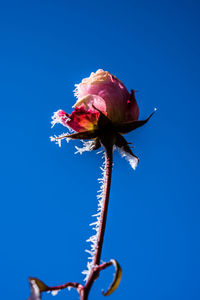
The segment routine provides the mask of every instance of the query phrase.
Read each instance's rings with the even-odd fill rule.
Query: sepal
[[[147,123],[152,116],[156,111],[156,109],[154,109],[154,111],[150,114],[148,118],[144,120],[139,120],[131,122],[127,122],[120,124],[116,124],[114,125],[117,132],[119,132],[123,134],[126,134],[142,126]]]
[[[75,133],[63,135],[60,137],[54,137],[56,138],[53,138],[57,140],[66,138],[66,139],[70,138],[68,139],[83,139],[87,140],[95,138],[98,136],[98,130],[88,130],[90,131],[86,131]]]

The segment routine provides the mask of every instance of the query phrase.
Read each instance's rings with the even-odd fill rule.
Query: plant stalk
[[[88,299],[88,295],[93,284],[96,279],[98,278],[100,270],[98,267],[100,263],[104,237],[105,231],[106,223],[108,208],[109,199],[111,183],[112,170],[113,156],[113,149],[111,145],[105,148],[106,170],[105,179],[105,183],[103,204],[103,208],[101,214],[101,219],[97,243],[96,251],[93,263],[93,268],[92,270],[89,278],[82,290],[80,294],[80,300],[86,300]]]

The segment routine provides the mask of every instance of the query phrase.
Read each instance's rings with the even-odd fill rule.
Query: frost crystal
[[[97,213],[93,215],[92,216],[92,217],[96,217],[96,221],[91,223],[90,226],[92,226],[92,228],[96,233],[86,240],[90,243],[90,250],[85,250],[90,256],[88,257],[87,268],[89,268],[81,273],[85,275],[84,281],[87,281],[94,266],[94,261],[95,255],[98,239],[100,227],[101,222],[102,218],[103,198],[104,200],[106,181],[105,183],[106,173],[106,162],[105,153],[104,151],[103,160],[104,158],[103,166],[100,168],[102,172],[102,178],[97,179],[100,183],[100,189],[98,192],[97,196],[98,202]]]
[[[77,154],[77,153],[82,154],[84,152],[88,151],[92,151],[93,149],[94,142],[92,141],[87,141],[81,140],[83,144],[83,147],[82,148],[75,146],[75,147],[77,151],[74,153]]]
[[[79,84],[75,84],[75,88],[73,92],[74,92],[74,96],[78,99],[79,99],[79,91],[78,86],[79,88]]]
[[[139,161],[137,157],[135,157],[128,153],[124,151],[120,148],[118,148],[119,151],[122,157],[126,157],[125,158],[129,163],[131,167],[135,170],[137,166]]]
[[[54,296],[56,296],[60,290],[58,289],[59,290],[55,290],[51,291],[51,294]]]
[[[51,120],[52,127],[51,127],[52,129],[55,125],[56,124],[61,124],[66,127],[70,130],[72,129],[67,125],[67,121],[71,120],[65,115],[61,115],[58,113],[62,112],[62,110],[58,110],[56,113],[55,111],[52,117],[52,122]]]
[[[50,137],[50,141],[54,142],[59,145],[60,148],[61,146],[61,142],[64,138],[68,143],[70,139],[71,138],[66,138],[66,134],[68,133],[64,133],[58,136],[55,135]]]
[[[53,128],[55,125],[56,124],[60,124],[68,128],[69,132],[72,133],[74,132],[67,124],[68,121],[70,120],[64,111],[60,110],[59,110],[53,114],[51,123]],[[50,140],[53,141],[61,147],[61,141],[64,139],[66,139],[67,142],[69,142],[70,138],[66,138],[66,135],[69,133],[67,132],[57,136],[55,135],[50,137]]]

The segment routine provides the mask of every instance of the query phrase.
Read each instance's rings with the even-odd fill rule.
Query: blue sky
[[[135,172],[118,153],[114,153],[114,167],[107,225],[102,257],[105,262],[115,257],[121,265],[123,272],[122,281],[117,291],[109,299],[161,300],[200,299],[200,249],[199,232],[200,228],[199,179],[199,115],[200,105],[199,80],[200,60],[199,19],[200,1],[86,1],[8,1],[0,3],[0,63],[1,135],[1,197],[0,224],[1,232],[0,265],[1,299],[25,299],[29,296],[28,276],[36,276],[50,285],[62,284],[68,281],[82,281],[81,271],[85,269],[88,255],[83,251],[88,247],[85,241],[93,232],[88,225],[92,220],[91,215],[95,213],[97,204],[96,193],[99,187],[96,179],[100,176],[101,156],[94,152],[74,156],[74,147],[78,142],[63,143],[61,148],[50,142],[49,136],[61,133],[65,130],[59,125],[51,129],[50,123],[53,112],[60,108],[70,112],[75,99],[72,92],[75,84],[100,68],[107,70],[122,80],[128,89],[138,89],[137,98],[140,109],[140,117],[145,118],[156,106],[159,110],[147,125],[128,135],[127,139],[136,146],[135,152],[140,158],[140,164]],[[100,289],[106,289],[112,279],[113,269],[103,271],[91,292],[91,299],[103,299]],[[63,291],[55,299],[78,299],[76,292]],[[52,295],[44,295],[44,299],[50,299]]]

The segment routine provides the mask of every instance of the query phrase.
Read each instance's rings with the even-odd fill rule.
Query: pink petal
[[[52,117],[52,128],[55,124],[59,123],[66,127],[68,127],[67,123],[68,119],[68,114],[66,112],[62,110],[57,110],[59,111],[56,111]]]
[[[130,95],[123,83],[118,79],[114,76],[109,73],[99,69],[96,73],[92,73],[89,78],[83,79],[81,83],[76,87],[75,94],[79,100],[90,95],[96,95],[100,97],[105,101],[106,107],[107,116],[110,118],[113,123],[118,122],[116,123],[131,121],[138,119],[139,111],[137,103],[135,99],[132,94]]]
[[[82,98],[78,99],[79,100],[75,103],[74,107],[81,107],[79,106],[84,105],[85,109],[90,109],[90,111],[96,112],[95,108],[99,109],[100,111],[106,115],[106,103],[103,98],[97,95],[93,95],[89,94],[88,95]]]
[[[84,106],[84,105],[79,106],[81,107],[75,107],[75,110],[69,116],[69,120],[67,121],[67,125],[77,132],[80,132],[88,130],[92,130],[96,128],[97,126],[99,115],[100,115],[99,112],[89,109],[87,111]]]

